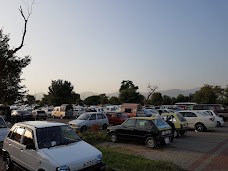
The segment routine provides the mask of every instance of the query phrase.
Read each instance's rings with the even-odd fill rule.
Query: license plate
[[[170,143],[170,139],[171,138],[167,137],[165,138],[164,139],[165,143],[168,144]]]

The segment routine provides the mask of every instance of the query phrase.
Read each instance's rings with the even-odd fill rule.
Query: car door
[[[10,154],[11,159],[20,165],[21,165],[20,155],[21,145],[21,139],[24,132],[24,128],[20,127],[15,127],[15,130],[14,128],[11,134],[9,134],[9,135],[6,141],[5,140],[6,149],[7,149],[9,154]]]
[[[150,124],[147,120],[141,119],[137,119],[135,125],[134,130],[132,132],[132,138],[140,140],[144,138],[146,134],[147,135],[148,133],[148,129],[149,129],[151,128],[147,125],[151,125]]]
[[[104,119],[104,117],[102,113],[97,113],[97,123],[101,128],[105,122],[106,123]]]
[[[195,113],[191,112],[184,112],[184,116],[188,122],[189,129],[190,128],[194,128],[195,124],[197,121],[197,115]]]
[[[35,145],[33,133],[33,131],[27,128],[25,128],[25,131],[22,138],[20,149],[19,157],[21,161],[22,162],[20,162],[22,166],[31,171],[35,171],[36,170],[38,166],[37,157],[37,151],[35,149]],[[26,146],[30,146],[30,149],[26,149]],[[32,145],[34,148],[34,149],[31,149]]]
[[[132,138],[135,125],[135,119],[129,119],[121,125],[122,127],[116,131],[119,136],[125,138],[130,138],[130,139]]]
[[[98,124],[97,121],[97,116],[94,112],[93,114],[91,114],[89,119],[88,122],[87,127],[90,127],[91,129],[92,125],[97,125]]]

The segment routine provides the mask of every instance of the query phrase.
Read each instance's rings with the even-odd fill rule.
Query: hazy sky
[[[23,70],[22,78],[26,78],[24,83],[31,94],[41,92],[47,92],[52,80],[62,79],[72,82],[76,93],[87,91],[99,93],[111,93],[117,91],[120,87],[122,80],[130,80],[139,87],[140,91],[147,91],[147,83],[158,84],[159,90],[174,89],[172,88],[186,89],[200,87],[206,84],[225,86],[228,82],[228,0],[222,0],[102,0],[36,0],[28,24],[24,47],[16,54],[20,56],[31,55],[32,63]],[[18,9],[21,4],[26,12],[23,0],[0,0],[0,28],[3,28],[4,33],[9,33],[11,39],[10,44],[12,48],[20,45],[24,23]]]

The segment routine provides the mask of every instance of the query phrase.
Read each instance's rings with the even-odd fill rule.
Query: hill
[[[180,89],[172,89],[160,91],[157,92],[161,92],[162,95],[166,95],[172,97],[176,97],[180,94],[184,94],[182,95],[187,96],[190,94],[193,94],[201,88],[195,88],[193,89],[188,89],[184,90]],[[82,92],[80,93],[79,93],[81,97],[82,101],[83,100],[88,97],[91,96],[95,95],[99,95],[98,93],[90,92]],[[41,100],[43,96],[44,92],[40,92],[35,94],[36,100]],[[109,97],[115,96],[118,97],[119,93],[120,92],[116,92],[112,93],[107,93],[106,95]],[[146,92],[141,92],[142,95],[147,96],[148,93]]]

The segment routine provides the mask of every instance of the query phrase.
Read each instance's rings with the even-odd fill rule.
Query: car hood
[[[86,121],[87,120],[79,120],[75,119],[77,120],[73,120],[67,123],[71,124],[76,124],[77,125]]]
[[[58,165],[65,165],[72,166],[89,161],[93,160],[93,162],[97,163],[101,161],[100,155],[102,154],[100,151],[91,145],[83,141],[81,141],[71,144],[53,147],[48,149],[49,148],[42,149],[40,150],[54,160],[57,164]]]
[[[7,128],[0,128],[0,141],[3,141],[5,137],[9,131],[11,129]]]

